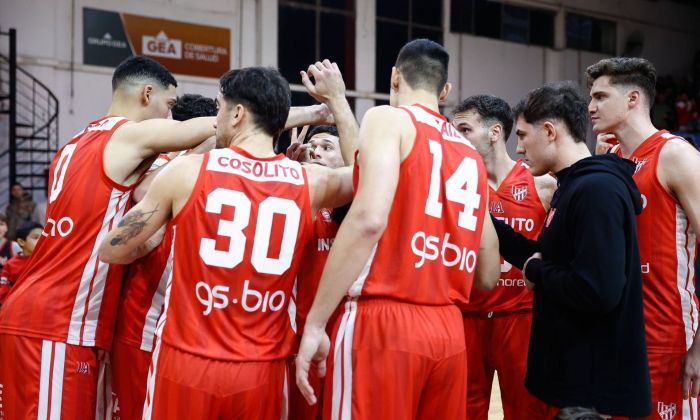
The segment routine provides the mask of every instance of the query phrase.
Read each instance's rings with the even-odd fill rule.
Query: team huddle
[[[655,95],[656,72],[651,62],[635,58],[607,58],[587,68],[591,100],[587,101],[571,83],[549,84],[533,90],[515,107],[492,95],[474,95],[460,101],[449,120],[439,110],[450,93],[447,50],[424,38],[405,44],[391,73],[390,105],[370,108],[359,126],[345,95],[345,85],[337,65],[325,59],[301,72],[302,84],[320,105],[292,107],[289,84],[274,68],[240,68],[222,75],[215,101],[195,95],[176,96],[177,81],[161,64],[143,57],[128,58],[114,71],[112,104],[106,116],[92,122],[59,150],[50,166],[46,223],[30,258],[0,308],[0,419],[358,419],[487,419],[494,373],[498,373],[505,419],[550,419],[571,408],[584,407],[615,418],[696,419],[700,384],[700,344],[696,343],[698,318],[694,265],[700,217],[700,154],[691,144],[651,125],[649,111]],[[513,161],[506,152],[506,141],[514,128],[522,160]],[[591,124],[603,153],[592,157],[584,139]],[[281,133],[293,130],[287,154],[275,150]]]

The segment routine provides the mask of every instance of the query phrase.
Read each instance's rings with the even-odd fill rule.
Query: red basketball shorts
[[[494,374],[497,370],[504,415],[504,419],[537,419],[543,416],[541,403],[526,390],[524,383],[527,364],[527,355],[532,317],[531,312],[521,312],[500,314],[464,313],[464,332],[466,341],[468,368],[467,419],[472,420],[487,420]]]
[[[287,409],[287,369],[286,360],[263,362],[232,362],[209,359],[180,351],[163,343],[159,340],[153,355],[153,362],[149,370],[143,419],[239,419],[279,420]]]
[[[323,407],[324,418],[345,420],[380,419],[464,419],[466,414],[466,380],[467,370],[465,346],[461,313],[456,306],[421,306],[388,300],[360,298],[346,302],[344,315],[336,322],[331,344]]]
[[[148,377],[148,371],[152,358],[152,353],[144,351],[134,346],[115,341],[110,355],[112,376],[113,410],[115,420],[136,420],[141,419],[143,411],[146,392],[146,385]]]
[[[3,420],[36,419],[103,419],[111,410],[111,392],[108,388],[106,354],[96,348],[79,346],[35,338],[4,334],[0,334],[0,416]]]

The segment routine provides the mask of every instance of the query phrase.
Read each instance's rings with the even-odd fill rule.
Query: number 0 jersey
[[[312,213],[306,175],[300,164],[281,155],[266,159],[253,157],[242,149],[233,147],[214,150],[204,155],[198,179],[188,201],[171,223],[174,230],[172,273],[166,289],[165,312],[158,324],[157,335],[167,344],[180,350],[207,358],[231,361],[263,361],[287,358],[291,353],[294,337],[288,306],[301,255],[312,234]]]
[[[386,229],[373,250],[365,267],[349,291],[350,296],[366,296],[386,298],[421,305],[447,305],[456,303],[463,305],[468,302],[473,281],[487,199],[487,175],[481,158],[471,143],[464,139],[443,116],[419,105],[401,107],[409,114],[417,132],[412,149],[400,165],[398,182]],[[361,153],[355,171],[360,172],[362,159]]]
[[[103,159],[105,146],[115,131],[128,120],[121,117],[105,117],[91,123],[60,150],[51,162],[49,176],[50,186],[46,225],[26,268],[18,280],[17,287],[8,297],[0,312],[0,333],[13,334],[52,340],[77,345],[110,348],[121,284],[122,266],[104,264],[97,256],[98,247],[109,230],[116,226],[130,206],[131,192],[134,186],[122,186],[109,179],[104,170]]]

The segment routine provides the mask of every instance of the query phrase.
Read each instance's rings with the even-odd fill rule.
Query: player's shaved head
[[[439,95],[447,81],[449,58],[449,54],[443,46],[429,39],[416,39],[403,46],[398,55],[395,65],[405,80],[412,89],[418,89],[433,92]]]
[[[288,83],[277,69],[262,67],[250,67],[228,71],[220,80],[220,91],[228,106],[239,104],[252,114],[255,125],[274,138],[284,129],[291,104],[291,91]]]
[[[119,64],[113,73],[112,82],[112,88],[113,92],[128,86],[149,83],[156,85],[166,90],[170,86],[177,87],[177,82],[171,73],[161,64],[151,59],[141,56],[135,56],[126,59]]]
[[[588,83],[590,88],[595,80],[603,76],[610,76],[609,85],[629,86],[633,86],[641,89],[646,98],[646,102],[649,108],[654,103],[657,74],[654,65],[646,59],[634,57],[615,57],[601,60],[587,68],[586,72]]]

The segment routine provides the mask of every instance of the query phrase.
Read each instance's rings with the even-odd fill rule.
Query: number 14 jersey
[[[386,229],[371,254],[368,262],[349,292],[350,296],[368,296],[386,298],[421,305],[467,304],[471,291],[485,213],[488,187],[483,161],[471,143],[464,139],[443,116],[419,105],[401,107],[409,114],[417,132],[412,149],[400,165],[399,178]],[[353,179],[357,182],[362,161],[360,154]]]
[[[281,359],[290,355],[294,339],[288,305],[302,252],[312,234],[312,213],[306,175],[300,164],[280,155],[266,159],[254,157],[241,149],[234,147],[214,150],[204,155],[198,178],[188,201],[171,223],[174,229],[172,274],[166,289],[165,310],[156,332],[163,342],[182,351],[208,358],[231,361],[263,361]]]

